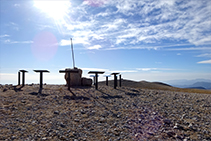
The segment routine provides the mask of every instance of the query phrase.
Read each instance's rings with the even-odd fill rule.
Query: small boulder
[[[3,91],[4,92],[5,92],[9,89],[4,88]]]
[[[172,123],[171,120],[167,119],[164,119],[163,121],[165,125],[170,125]]]
[[[59,111],[54,111],[54,115],[55,114],[59,115]]]
[[[81,81],[82,86],[91,86],[92,84],[92,79],[88,78],[82,78]]]

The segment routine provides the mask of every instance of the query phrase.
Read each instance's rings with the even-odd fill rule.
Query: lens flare
[[[50,32],[43,32],[39,33],[34,37],[32,46],[31,47],[32,52],[33,54],[38,60],[43,61],[48,61],[53,58],[57,51],[58,45],[58,43],[56,37]]]

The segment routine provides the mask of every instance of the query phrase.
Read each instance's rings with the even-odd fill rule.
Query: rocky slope
[[[76,141],[83,140],[92,141],[107,140],[111,141],[116,140],[181,140],[211,140],[211,102],[211,94],[202,94],[178,92],[144,89],[139,89],[127,87],[123,87],[115,89],[109,86],[100,85],[99,90],[95,90],[94,87],[75,87],[68,91],[66,86],[60,85],[45,85],[41,92],[38,85],[28,85],[24,87],[7,85],[0,85],[0,140],[72,140]],[[73,97],[73,92],[77,96]]]

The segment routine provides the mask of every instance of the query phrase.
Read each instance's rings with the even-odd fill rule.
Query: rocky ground
[[[8,85],[0,85],[0,140],[57,140],[90,141],[97,140],[95,141],[106,140],[110,141],[121,140],[154,140],[181,140],[185,141],[192,140],[211,140],[211,94],[205,94],[188,93],[167,91],[144,89],[138,89],[127,87],[123,87],[115,89],[109,86],[99,86],[99,90],[95,90],[94,87],[75,87],[68,91],[64,85],[45,85],[43,89],[39,91],[39,85],[27,85],[23,87]]]

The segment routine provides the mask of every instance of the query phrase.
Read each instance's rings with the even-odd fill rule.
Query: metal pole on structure
[[[40,88],[44,87],[42,86],[43,82],[43,72],[40,72]]]
[[[106,76],[106,84],[108,87],[108,76]]]
[[[121,88],[121,75],[119,75],[119,85]]]
[[[18,73],[18,85],[20,85],[20,70]]]
[[[98,88],[98,74],[96,72],[95,77],[95,87],[97,91]]]
[[[22,72],[22,86],[26,85],[25,84],[25,72]]]
[[[73,64],[73,68],[75,68],[75,64],[74,55],[73,49],[72,38],[70,38],[71,40],[71,44],[72,54]]]

